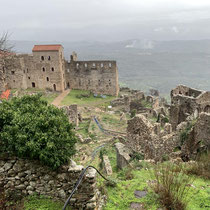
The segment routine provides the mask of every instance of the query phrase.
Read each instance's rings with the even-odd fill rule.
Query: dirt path
[[[66,90],[60,94],[60,95],[56,97],[52,103],[54,105],[58,107],[62,100],[69,94],[70,90],[71,89],[68,89]]]

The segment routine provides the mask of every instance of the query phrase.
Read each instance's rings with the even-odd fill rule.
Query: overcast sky
[[[210,0],[0,0],[0,34],[7,31],[12,34],[11,38],[17,40],[50,41],[58,40],[61,41],[117,41],[131,39],[174,40],[172,39],[206,39],[210,38]]]

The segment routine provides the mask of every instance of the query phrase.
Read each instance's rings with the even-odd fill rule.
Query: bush
[[[130,114],[131,118],[132,118],[136,116],[136,115],[137,110],[136,109],[132,109],[134,110],[131,110],[131,116]]]
[[[169,210],[169,209],[178,210],[182,210],[186,209],[187,203],[187,195],[190,188],[188,186],[193,183],[192,182],[192,178],[186,175],[183,168],[180,164],[178,165],[170,163],[163,163],[165,164],[160,164],[155,167],[153,172],[154,172],[153,176],[155,177],[155,183],[151,186],[154,191],[154,192],[158,194],[159,201],[162,206]]]
[[[63,111],[51,105],[48,106],[45,100],[42,99],[40,94],[32,96],[25,96],[21,98],[14,98],[9,101],[4,101],[0,106],[0,153],[8,152],[10,154],[23,158],[27,158],[36,160],[40,160],[43,164],[47,165],[55,169],[67,162],[69,158],[75,153],[75,148],[76,138],[72,130],[73,128]]]

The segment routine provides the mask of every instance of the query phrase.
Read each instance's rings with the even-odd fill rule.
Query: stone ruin
[[[163,156],[171,154],[176,146],[176,138],[173,138],[175,134],[171,132],[171,128],[170,124],[166,123],[165,125],[165,129],[161,131],[161,127],[160,123],[155,123],[154,125],[143,115],[140,114],[128,121],[126,146],[134,151],[143,155],[145,159],[154,159],[158,161],[162,160]]]
[[[135,101],[140,101],[145,98],[144,93],[142,91],[132,90],[128,89],[128,94],[122,95],[121,94],[120,98],[114,99],[115,100],[111,101],[111,104],[113,107],[120,106],[124,108],[124,111],[130,112],[131,108],[130,109],[130,104]]]
[[[52,171],[51,169],[46,166],[41,165],[38,161],[27,160],[13,157],[4,156],[0,158],[0,188],[4,190],[6,194],[23,196],[32,194],[36,193],[52,197],[53,198],[65,202],[68,197],[69,196],[83,169],[83,166],[79,165],[72,161],[70,165],[64,165],[56,171]],[[88,169],[88,170],[82,182],[70,202],[71,206],[73,206],[73,209],[97,209],[98,202],[100,197],[100,194],[96,186],[96,171],[93,169]]]
[[[126,146],[136,152],[143,154],[146,159],[153,159],[156,161],[162,161],[165,157],[172,158],[181,157],[185,161],[196,158],[200,151],[206,151],[210,149],[210,92],[201,91],[186,87],[187,86],[179,86],[171,91],[171,105],[169,108],[170,117],[169,122],[165,121],[168,114],[167,106],[161,107],[158,102],[153,103],[154,111],[158,112],[158,118],[156,123],[152,123],[147,119],[148,113],[139,114],[135,117],[128,121],[127,132],[127,141],[125,142]],[[146,101],[155,99],[151,96],[146,96]]]
[[[182,122],[186,121],[189,116],[196,118],[198,117],[199,113],[204,112],[210,113],[210,92],[193,89],[183,85],[180,85],[171,91],[171,96],[170,117],[170,122],[172,125],[172,130],[176,130],[177,125],[181,123]]]
[[[63,106],[62,108],[65,112],[67,115],[69,119],[69,122],[75,125],[76,126],[80,125],[79,124],[80,121],[81,123],[82,119],[81,115],[78,111],[78,107],[77,104],[72,104],[74,105],[67,106]]]

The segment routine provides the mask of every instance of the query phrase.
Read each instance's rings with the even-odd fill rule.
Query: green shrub
[[[25,96],[21,98],[14,98],[9,101],[4,101],[0,106],[0,152],[2,153],[7,152],[18,157],[39,160],[44,164],[56,169],[61,165],[67,162],[69,158],[75,153],[75,148],[76,138],[72,130],[73,128],[69,122],[67,117],[62,110],[57,108],[52,105],[48,106],[46,101],[41,98],[41,95],[35,95],[33,96]]]
[[[134,151],[131,155],[131,161],[135,160],[139,161],[140,160],[144,160],[144,155],[140,153]]]
[[[130,114],[131,118],[132,118],[136,116],[136,115],[137,110],[136,109],[132,109],[134,110],[131,110],[131,116]]]
[[[180,164],[174,164],[170,163],[166,162],[168,163],[160,164],[156,165],[153,171],[154,173],[153,175],[155,179],[155,183],[151,186],[155,193],[157,193],[160,204],[167,209],[179,210],[183,210],[186,209],[187,203],[188,202],[187,197],[190,187],[187,187],[193,182],[191,177],[186,175],[183,166]]]

